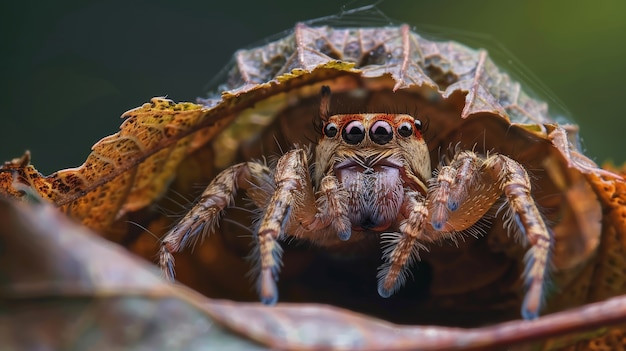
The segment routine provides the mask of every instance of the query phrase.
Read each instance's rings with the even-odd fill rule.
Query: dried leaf
[[[255,350],[265,349],[225,330],[211,318],[200,305],[206,302],[202,296],[184,287],[172,285],[162,280],[155,267],[118,246],[98,237],[85,228],[72,223],[52,206],[32,206],[0,199],[0,241],[3,253],[0,257],[0,336],[4,348],[19,350],[81,349],[100,350],[124,349],[176,350],[237,349]]]
[[[43,197],[60,206],[73,217],[93,229],[102,230],[109,228],[114,220],[128,212],[143,208],[161,195],[175,174],[178,165],[187,153],[192,139],[190,133],[197,130],[207,112],[202,106],[190,103],[176,104],[169,100],[155,97],[150,103],[145,104],[141,107],[127,112],[121,117],[126,118],[118,133],[102,139],[92,147],[92,152],[80,167],[60,171],[44,177],[28,164],[28,157],[13,161],[4,165],[0,178],[0,189],[17,189],[19,183],[30,185]]]
[[[358,314],[329,306],[284,304],[274,307],[208,299],[181,285],[173,285],[162,280],[153,266],[91,233],[85,228],[72,223],[52,207],[0,200],[0,242],[5,253],[0,257],[1,277],[0,333],[5,347],[16,349],[76,349],[107,350],[111,349],[192,350],[199,349],[242,350],[280,349],[289,350],[412,350],[459,350],[519,346],[530,341],[580,331],[592,331],[599,326],[605,327],[619,323],[626,323],[626,297],[615,298],[606,302],[544,317],[535,321],[515,321],[472,330],[440,327],[406,327],[368,318]],[[263,343],[264,348],[251,340]]]

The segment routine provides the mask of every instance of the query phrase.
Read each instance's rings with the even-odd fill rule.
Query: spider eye
[[[381,120],[374,122],[369,131],[369,135],[371,140],[376,144],[383,145],[389,142],[393,137],[393,133],[391,125],[388,122]]]
[[[334,123],[331,122],[326,124],[323,131],[325,136],[331,138],[335,137],[338,131],[337,125]]]
[[[408,137],[412,135],[413,133],[413,125],[409,122],[403,122],[398,126],[397,130],[399,135],[403,137]],[[418,121],[415,122],[418,123]]]
[[[342,132],[342,137],[348,144],[355,145],[362,141],[365,136],[365,130],[363,124],[359,121],[352,121],[346,125]]]
[[[421,131],[422,129],[422,123],[421,121],[416,119],[414,123],[415,125],[415,127],[417,131]]]

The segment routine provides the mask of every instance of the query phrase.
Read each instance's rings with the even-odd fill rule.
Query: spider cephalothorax
[[[262,211],[255,233],[259,265],[258,282],[259,296],[264,303],[276,303],[278,295],[276,286],[282,253],[279,241],[287,237],[294,237],[330,247],[344,242],[348,244],[377,234],[384,246],[379,275],[378,293],[387,298],[403,285],[407,270],[418,257],[418,250],[428,243],[447,239],[479,222],[500,198],[504,198],[509,231],[520,229],[531,245],[525,279],[528,290],[522,308],[523,317],[534,318],[539,313],[552,238],[532,198],[529,178],[523,166],[509,157],[499,154],[481,155],[469,150],[457,150],[447,165],[443,166],[433,175],[428,147],[422,137],[420,120],[406,114],[373,113],[327,115],[330,89],[324,86],[320,111],[322,134],[315,150],[314,162],[308,157],[305,149],[297,148],[284,153],[273,168],[258,162],[244,162],[224,169],[208,186],[195,206],[164,238],[160,257],[161,265],[168,277],[174,277],[172,252],[180,251],[197,236],[209,232],[215,227],[222,212],[233,203],[233,197],[237,189],[243,189]]]
[[[348,194],[348,214],[353,230],[360,231],[366,230],[379,231],[388,230],[394,223],[403,201],[405,189],[426,193],[426,181],[430,176],[430,161],[426,145],[420,134],[421,122],[408,115],[394,114],[349,114],[331,116],[324,124],[323,136],[316,149],[316,165],[314,173],[314,183],[318,184],[325,176],[335,177]]]

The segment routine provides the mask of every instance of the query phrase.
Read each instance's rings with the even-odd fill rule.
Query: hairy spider
[[[388,298],[404,284],[408,268],[418,259],[418,252],[425,244],[452,238],[460,232],[473,228],[502,197],[508,232],[519,231],[530,243],[524,280],[527,289],[522,308],[522,317],[529,319],[538,317],[544,291],[544,284],[552,242],[552,233],[545,223],[532,197],[529,177],[523,166],[505,155],[494,153],[483,155],[467,150],[457,150],[448,164],[433,173],[428,148],[421,134],[421,121],[407,114],[370,113],[329,115],[330,88],[323,86],[320,110],[322,135],[315,149],[315,164],[304,148],[296,148],[283,154],[272,169],[261,162],[246,162],[233,165],[217,175],[204,191],[195,206],[164,237],[160,251],[160,266],[170,280],[174,277],[172,253],[180,251],[199,236],[208,234],[217,224],[223,211],[233,204],[235,192],[242,188],[256,205],[263,210],[254,235],[260,269],[258,275],[258,293],[263,304],[275,304],[278,298],[277,285],[282,250],[279,242],[287,237],[294,237],[330,247],[342,242],[355,242],[377,234],[384,246],[381,265],[378,274],[378,294]]]

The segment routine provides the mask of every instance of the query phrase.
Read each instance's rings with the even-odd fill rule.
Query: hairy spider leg
[[[159,257],[161,267],[167,279],[174,280],[174,259],[172,253],[180,251],[205,235],[209,235],[218,224],[223,211],[234,203],[234,197],[238,189],[243,189],[263,212],[255,232],[256,248],[255,252],[259,270],[257,284],[260,300],[268,305],[276,303],[278,296],[276,284],[281,263],[282,250],[278,241],[286,235],[292,235],[312,240],[319,239],[319,229],[330,229],[341,240],[348,240],[352,231],[347,213],[347,193],[343,190],[335,177],[327,176],[322,179],[317,200],[313,191],[306,154],[304,149],[293,149],[279,158],[274,170],[263,164],[256,162],[245,162],[230,167],[219,173],[204,191],[199,200],[188,214],[167,233],[162,242]],[[287,233],[286,228],[292,224],[293,233]]]
[[[408,269],[415,261],[419,260],[419,249],[426,249],[420,242],[423,237],[428,211],[424,203],[424,196],[418,192],[412,191],[406,193],[401,209],[401,213],[407,218],[401,222],[399,227],[400,233],[386,233],[382,235],[383,247],[383,263],[379,268],[378,277],[378,292],[380,296],[386,298],[390,296],[394,293],[405,283]]]
[[[426,199],[421,199],[419,194],[413,194],[406,199],[403,208],[405,218],[400,227],[401,233],[387,233],[383,235],[385,247],[383,253],[384,262],[379,271],[379,294],[384,297],[390,296],[405,282],[406,271],[415,260],[419,259],[418,250],[423,245],[419,242],[428,242],[447,237],[451,237],[460,231],[469,230],[485,216],[489,210],[503,194],[508,212],[505,216],[506,229],[510,233],[516,231],[515,225],[527,239],[531,246],[526,255],[526,268],[523,277],[526,289],[521,311],[523,318],[528,319],[537,318],[544,299],[550,256],[554,241],[552,233],[545,223],[531,195],[531,183],[527,172],[519,163],[504,155],[494,154],[482,158],[471,151],[463,151],[455,155],[450,165],[442,166],[436,176],[429,181],[429,187]],[[425,225],[429,216],[432,229]]]
[[[347,214],[346,198],[347,194],[341,188],[336,177],[324,177],[320,185],[319,198],[316,200],[309,174],[309,169],[306,154],[303,149],[295,149],[281,156],[276,165],[274,176],[275,189],[265,210],[257,231],[258,248],[260,261],[260,268],[258,284],[258,290],[261,301],[266,304],[273,304],[277,302],[278,294],[276,284],[280,267],[280,259],[282,251],[278,240],[286,235],[285,228],[298,228],[290,235],[315,240],[317,235],[316,231],[330,227],[341,240],[348,240],[351,233],[350,223]],[[287,223],[291,221],[298,221],[295,223]]]
[[[442,239],[453,237],[462,231],[469,230],[479,231],[474,225],[479,222],[498,199],[502,192],[497,186],[472,186],[480,181],[472,178],[479,174],[478,170],[483,161],[470,151],[464,151],[456,154],[450,165],[442,166],[437,173],[436,177],[429,179],[426,197],[418,192],[408,191],[402,206],[401,213],[406,219],[402,220],[399,228],[401,233],[386,233],[382,235],[383,243],[383,263],[379,269],[378,276],[379,280],[378,291],[380,296],[389,297],[405,283],[408,270],[413,263],[419,259],[418,250],[427,248],[422,243],[438,241]],[[467,174],[467,178],[463,178],[465,183],[462,187],[456,184],[459,173]],[[452,197],[458,199],[458,206],[451,211],[449,204]],[[495,183],[490,180],[488,184]],[[473,169],[477,174],[472,174]]]
[[[441,167],[436,176],[429,180],[428,197],[428,206],[430,217],[430,222],[434,230],[448,232],[459,232],[467,230],[480,231],[480,228],[471,228],[483,218],[502,195],[502,191],[497,184],[497,179],[493,179],[489,173],[481,172],[481,167],[485,161],[472,151],[463,151],[456,153],[450,164]]]
[[[530,248],[526,255],[526,267],[523,279],[527,290],[521,308],[521,314],[526,319],[537,319],[545,297],[545,287],[550,261],[550,256],[554,241],[553,234],[546,224],[531,195],[531,184],[528,174],[522,165],[506,156],[495,154],[485,160],[484,169],[492,174],[498,181],[505,195],[509,211],[506,216],[509,232],[513,231],[512,226],[517,225],[530,244]]]
[[[470,150],[456,154],[450,166],[455,172],[440,172],[445,179],[436,181],[443,184],[450,179],[450,174],[455,174],[453,183],[449,188],[449,196],[447,202],[447,212],[443,209],[446,199],[441,198],[431,204],[438,209],[430,211],[439,214],[439,217],[432,216],[433,227],[440,227],[447,223],[458,230],[466,228],[468,224],[473,223],[488,210],[503,193],[508,211],[504,216],[506,229],[510,233],[521,232],[527,239],[531,246],[525,258],[526,266],[523,279],[527,291],[521,308],[522,317],[526,319],[537,318],[545,297],[545,283],[547,279],[551,252],[554,240],[553,235],[540,213],[531,194],[531,183],[527,172],[523,166],[509,157],[499,154],[493,154],[482,158]]]
[[[168,280],[174,280],[175,275],[174,266],[174,259],[172,253],[181,251],[196,242],[204,236],[208,235],[214,231],[225,208],[233,205],[237,189],[245,189],[249,195],[255,194],[256,199],[255,203],[263,203],[263,195],[268,192],[267,188],[272,186],[263,181],[272,173],[266,165],[255,162],[246,162],[231,166],[218,174],[203,192],[195,205],[165,236],[161,243],[159,254],[159,261],[161,269]]]

